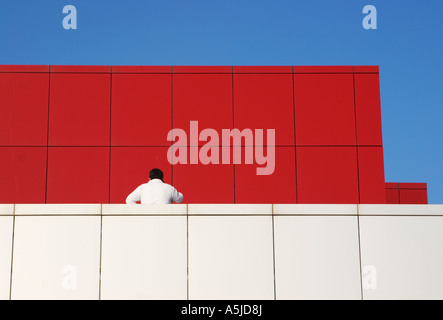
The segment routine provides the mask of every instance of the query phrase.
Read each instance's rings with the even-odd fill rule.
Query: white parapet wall
[[[443,205],[314,205],[292,204],[211,204],[137,205],[95,204],[0,204],[0,299],[135,299],[222,300],[365,299],[443,299]]]

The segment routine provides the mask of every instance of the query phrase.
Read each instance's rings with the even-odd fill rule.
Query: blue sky
[[[374,0],[303,0],[222,0],[54,0],[34,1],[13,0],[0,2],[0,64],[164,65],[380,65],[380,72],[383,136],[386,182],[428,182],[429,203],[443,204],[443,131],[441,123],[443,119],[443,40],[443,1],[395,0],[386,1]],[[73,5],[77,8],[78,30],[65,30],[62,25],[64,15],[61,11],[65,5]],[[367,4],[377,7],[377,30],[366,30],[362,27],[363,9]]]

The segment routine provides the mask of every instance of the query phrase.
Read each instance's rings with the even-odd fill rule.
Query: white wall
[[[303,299],[443,299],[443,205],[348,205],[224,204],[138,205],[80,204],[64,205],[0,204],[0,299],[222,299],[242,300]]]

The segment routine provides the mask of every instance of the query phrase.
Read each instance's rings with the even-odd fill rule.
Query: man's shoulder
[[[158,187],[160,186],[164,188],[173,188],[173,186],[167,183],[163,182],[158,183],[156,182],[157,183],[152,183],[152,180],[148,182],[140,185],[139,187],[145,187],[149,186],[149,187],[153,186],[154,187]]]
[[[168,188],[175,188],[173,186],[167,183],[163,183],[164,186]]]

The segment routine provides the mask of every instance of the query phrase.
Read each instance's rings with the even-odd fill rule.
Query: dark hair
[[[155,168],[151,170],[149,174],[149,178],[152,180],[153,179],[159,179],[163,181],[163,172],[159,169]]]

